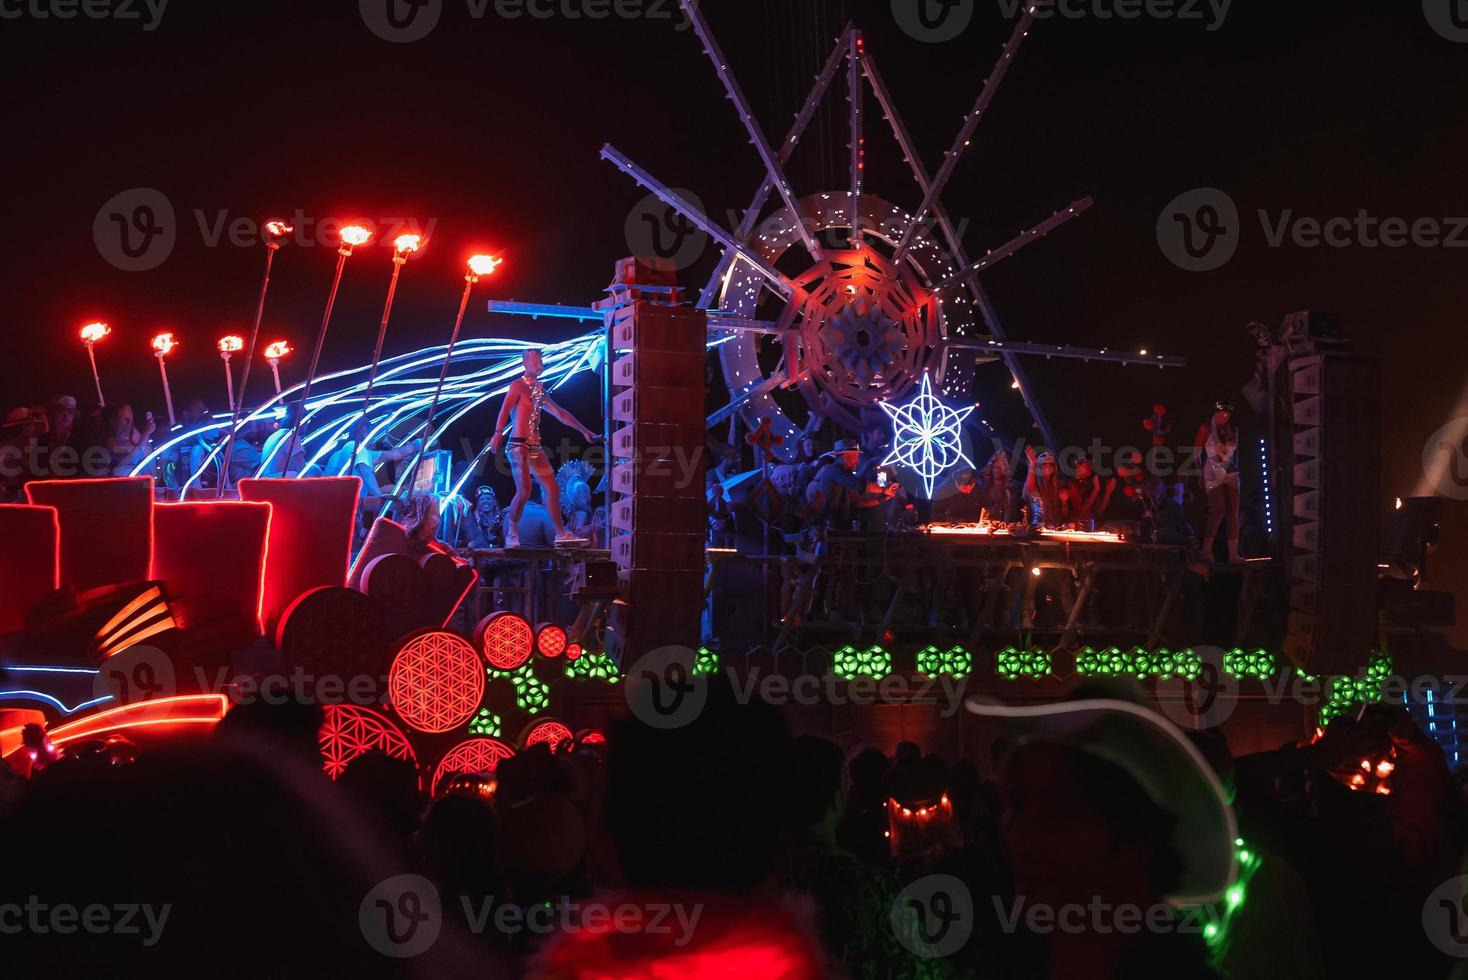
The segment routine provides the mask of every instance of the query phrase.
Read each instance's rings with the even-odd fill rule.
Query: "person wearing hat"
[[[27,459],[27,449],[34,444],[39,429],[28,407],[18,407],[8,411],[0,420],[0,502],[9,502],[20,499],[24,483],[32,476],[30,463]]]
[[[1008,705],[970,697],[966,710],[1001,723],[1011,747],[999,770],[1004,807],[1002,836],[1012,871],[1015,905],[1003,914],[1016,917],[1015,929],[1038,922],[1042,911],[1048,926],[1030,928],[1045,945],[1051,977],[1215,978],[1200,923],[1190,929],[1191,913],[1178,911],[1221,901],[1237,879],[1236,821],[1222,783],[1199,749],[1160,713],[1130,701],[1088,695],[1079,700],[1041,705]]]
[[[897,494],[898,486],[894,481],[885,488],[871,482],[860,472],[862,452],[859,442],[854,439],[841,439],[836,442],[832,451],[825,457],[827,461],[817,471],[811,485],[825,496],[824,516],[839,525],[850,521],[860,509],[872,507]]]
[[[1228,527],[1228,561],[1235,564],[1244,561],[1239,549],[1240,525],[1239,509],[1240,493],[1240,477],[1237,459],[1238,432],[1232,421],[1234,405],[1222,400],[1216,402],[1214,414],[1209,421],[1200,426],[1195,443],[1201,467],[1200,481],[1207,495],[1209,516],[1207,532],[1203,544],[1203,559],[1212,563],[1217,535],[1226,520]]]
[[[502,512],[494,489],[486,485],[478,488],[475,493],[475,507],[466,523],[467,541],[468,547],[477,550],[490,550],[500,547],[499,542],[502,530]]]
[[[51,400],[48,409],[49,432],[47,445],[49,450],[54,451],[62,446],[76,446],[76,422],[78,415],[78,403],[76,397],[69,395],[58,395]]]

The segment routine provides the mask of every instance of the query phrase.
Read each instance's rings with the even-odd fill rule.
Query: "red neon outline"
[[[178,695],[119,706],[48,730],[48,736],[56,746],[109,731],[116,731],[170,724],[217,724],[229,710],[228,697],[222,694]],[[181,713],[158,717],[159,713],[172,712],[177,708],[182,709]]]
[[[104,660],[153,637],[176,629],[177,625],[165,603],[161,611],[164,618],[155,620],[149,625],[142,625],[149,620],[144,620],[135,625],[127,634],[113,641],[100,651]],[[157,616],[156,612],[150,614],[150,619]]]
[[[224,511],[241,507],[253,509],[263,507],[267,510],[263,541],[261,542],[259,583],[257,591],[257,605],[256,622],[260,635],[265,635],[265,625],[263,615],[264,599],[274,507],[272,501],[218,500],[211,501],[185,501],[157,504],[156,507],[167,508],[186,507],[197,510],[219,509]]]
[[[146,576],[149,581],[154,580],[155,570],[155,509],[154,496],[156,491],[154,478],[150,476],[130,477],[85,478],[64,480],[33,481],[25,486],[27,502],[36,506],[32,488],[48,486],[73,487],[91,484],[105,484],[132,483],[145,481],[148,485],[148,546],[149,550]],[[58,514],[58,565],[57,588],[60,588],[60,527]],[[55,506],[41,504],[37,506]]]
[[[164,603],[161,587],[152,584],[136,596],[106,622],[97,632],[99,646],[104,647],[113,640],[136,626],[138,621],[145,620],[156,614],[156,611],[146,613],[138,617],[137,621],[128,622],[133,615],[155,602]]]
[[[273,500],[247,500],[246,495],[247,486],[274,484],[298,484],[323,480],[339,481],[350,480],[355,484],[352,506],[350,512],[351,518],[343,564],[348,573],[336,587],[346,587],[353,565],[351,552],[355,537],[355,515],[359,512],[362,481],[359,477],[280,478],[243,478],[236,484],[242,502],[272,504],[272,512],[266,528],[273,522]],[[263,616],[264,583],[269,575],[262,572],[261,607],[259,616],[261,632],[265,636]],[[283,610],[277,632],[279,636],[279,626],[284,624],[287,612],[302,598],[298,597]],[[270,537],[267,532],[266,543],[267,560]],[[268,563],[262,565],[268,572]]]

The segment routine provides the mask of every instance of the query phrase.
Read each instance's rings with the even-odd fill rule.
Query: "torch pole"
[[[227,354],[222,357],[226,377],[228,402],[232,409],[236,403],[231,365],[231,359]]]
[[[269,362],[271,367],[274,383],[275,392],[278,397],[281,393],[282,389],[279,372],[279,359],[273,359]]]
[[[91,342],[85,344],[88,354],[97,394],[99,407],[106,408],[105,400],[100,382],[100,378],[95,358],[94,346]]]
[[[430,406],[424,428],[422,444],[415,458],[411,475],[407,488],[408,497],[411,501],[422,460],[432,435],[432,428],[441,394],[460,333],[473,286],[478,282],[479,276],[471,272],[465,278],[466,283],[462,296],[455,323],[441,369],[440,374]]]
[[[246,361],[242,374],[239,403],[231,399],[231,424],[216,483],[216,499],[222,497],[228,478],[233,442],[237,435],[241,408],[245,395],[260,328],[275,255],[281,244],[276,241],[267,241],[267,259],[258,300],[256,314],[248,348]],[[279,395],[279,383],[277,374],[276,387]]]
[[[176,419],[166,367],[165,356],[157,354],[170,429],[176,426]]]
[[[301,407],[296,423],[293,427],[282,465],[282,473],[288,472],[290,462],[300,438],[300,431],[304,424],[306,410],[335,304],[347,259],[352,253],[352,246],[344,243],[339,249],[338,258],[328,299],[321,324],[319,328],[300,403]]]

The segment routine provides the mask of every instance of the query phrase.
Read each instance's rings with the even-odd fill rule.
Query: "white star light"
[[[935,481],[961,461],[973,465],[962,449],[961,423],[975,408],[954,410],[933,396],[929,375],[924,373],[918,396],[903,406],[895,408],[884,402],[878,403],[893,422],[894,440],[892,453],[883,461],[883,465],[902,465],[914,470],[923,480],[927,498],[931,500]]]

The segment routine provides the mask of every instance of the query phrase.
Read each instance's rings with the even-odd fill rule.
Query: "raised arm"
[[[543,401],[543,407],[545,411],[566,425],[578,431],[590,442],[597,442],[601,437],[586,427],[569,412],[560,406],[547,394]]]

